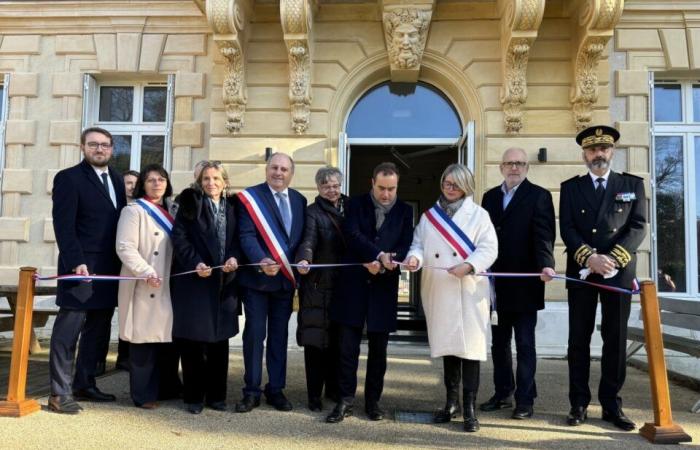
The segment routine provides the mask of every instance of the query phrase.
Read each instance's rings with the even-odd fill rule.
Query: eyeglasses
[[[341,185],[339,184],[325,184],[319,186],[319,189],[323,191],[339,190],[341,189]]]
[[[207,161],[202,164],[202,168],[209,168],[211,167],[218,168],[222,166],[222,162],[217,160],[213,161]]]
[[[525,168],[528,164],[527,162],[519,161],[510,161],[506,162],[502,162],[501,165],[503,168],[509,167],[512,169],[518,168],[519,169]]]
[[[457,184],[447,181],[443,181],[442,184],[442,188],[446,190],[461,190],[459,186]]]
[[[96,149],[101,148],[104,150],[108,150],[112,148],[113,148],[113,144],[104,142],[100,143],[96,142],[88,142],[85,144],[89,149],[94,150],[98,150]]]

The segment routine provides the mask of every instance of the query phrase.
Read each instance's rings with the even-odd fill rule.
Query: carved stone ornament
[[[214,32],[214,39],[222,55],[226,60],[226,70],[223,85],[223,101],[226,111],[227,118],[226,129],[231,133],[238,133],[244,125],[244,115],[247,101],[243,45],[244,41],[242,33],[245,25],[243,10],[236,0],[207,0],[206,5],[207,17],[209,24]]]
[[[311,94],[311,69],[310,34],[312,23],[312,9],[309,0],[280,0],[280,14],[285,43],[288,51],[289,67],[289,96],[291,112],[291,128],[298,134],[304,133],[308,128],[310,122]]]
[[[526,78],[529,55],[532,44],[536,38],[544,13],[545,0],[499,0],[499,9],[502,18],[501,27],[501,57],[503,82],[500,94],[500,101],[503,106],[505,131],[510,134],[518,134],[523,127],[521,106],[526,102],[528,92]]]
[[[582,2],[577,15],[578,37],[574,62],[574,79],[570,96],[576,129],[579,131],[591,125],[593,117],[593,107],[598,99],[599,92],[597,70],[599,61],[609,40],[613,35],[614,28],[620,19],[625,0],[588,0]]]
[[[388,51],[392,81],[403,82],[413,82],[417,81],[428,32],[432,15],[432,5],[417,6],[399,5],[392,5],[384,7],[383,16],[383,21],[386,43]]]

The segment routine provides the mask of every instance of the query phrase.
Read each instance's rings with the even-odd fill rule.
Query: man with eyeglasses
[[[53,205],[52,213],[54,230],[59,251],[57,270],[58,275],[119,275],[121,266],[115,250],[116,229],[121,210],[126,204],[125,186],[122,175],[108,165],[113,151],[112,135],[104,129],[93,127],[83,131],[81,135],[81,148],[84,158],[80,163],[57,173],[54,179],[52,195]],[[48,404],[49,411],[77,415],[82,409],[77,400],[104,402],[114,401],[116,396],[102,392],[97,388],[95,377],[97,364],[110,338],[111,321],[117,301],[118,283],[111,281],[92,282],[60,281],[57,286],[56,303],[60,308],[52,331],[49,356],[51,393]],[[78,351],[74,376],[71,378],[77,342]]]
[[[495,278],[495,308],[497,312],[497,323],[492,324],[492,352],[495,393],[488,401],[479,406],[482,411],[492,411],[512,407],[513,396],[516,404],[512,414],[512,419],[527,419],[533,415],[533,407],[537,392],[535,380],[536,366],[536,354],[535,331],[538,311],[544,309],[544,279],[554,274],[553,248],[555,237],[555,218],[552,197],[549,191],[530,182],[527,178],[529,164],[526,152],[520,148],[515,147],[505,150],[499,169],[505,181],[490,190],[483,196],[482,205],[489,213],[498,237],[498,257],[491,269],[496,272],[541,272],[543,278]],[[514,334],[517,353],[517,368],[514,375],[511,348],[511,341]]]
[[[619,139],[620,134],[615,128],[599,125],[582,130],[576,137],[576,141],[582,148],[582,158],[589,170],[587,174],[573,177],[561,184],[559,219],[561,236],[567,249],[567,277],[584,278],[588,281],[632,290],[635,283],[636,251],[646,235],[647,209],[643,178],[626,173],[617,173],[611,170],[615,142]],[[568,359],[569,373],[569,399],[571,408],[567,418],[568,425],[575,426],[585,423],[591,396],[589,385],[590,357],[590,341],[595,326],[597,305],[600,298],[602,314],[601,333],[603,343],[601,359],[601,378],[598,390],[598,398],[603,410],[602,419],[625,431],[632,431],[636,425],[622,412],[622,400],[619,395],[626,376],[626,337],[631,305],[631,295],[566,281],[569,315]]]

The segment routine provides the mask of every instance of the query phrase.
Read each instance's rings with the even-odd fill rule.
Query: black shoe
[[[116,396],[114,395],[101,392],[97,387],[89,387],[91,388],[81,389],[73,391],[73,395],[76,400],[86,401],[101,402],[112,402],[116,401]]]
[[[532,405],[516,405],[516,406],[512,414],[512,418],[515,419],[521,420],[532,417],[534,412]]]
[[[225,401],[215,401],[213,402],[207,402],[206,406],[211,409],[218,411],[225,411],[227,410],[227,406]]]
[[[635,429],[636,427],[635,423],[625,416],[622,410],[619,409],[616,411],[603,410],[602,418],[604,421],[611,422],[615,426],[625,431],[630,431]]]
[[[322,411],[323,407],[323,403],[319,397],[312,397],[314,398],[309,398],[308,405],[308,409],[312,411],[318,412]]]
[[[587,411],[586,407],[578,406],[580,407],[572,407],[567,417],[567,424],[571,426],[577,426],[583,424],[587,419]]]
[[[513,405],[512,400],[509,398],[502,399],[494,395],[487,402],[480,404],[480,410],[487,412],[495,411],[502,409],[511,408]]]
[[[461,408],[458,400],[454,401],[450,401],[448,400],[444,408],[439,410],[434,413],[433,420],[434,423],[447,423],[458,416],[461,411]]]
[[[475,406],[476,392],[471,391],[463,390],[463,420],[464,418],[463,428],[465,432],[474,432],[479,431],[480,425],[475,412]]]
[[[196,415],[200,414],[203,410],[203,404],[201,403],[186,403],[186,410],[192,414]]]
[[[75,401],[73,397],[68,395],[62,396],[57,395],[53,395],[49,397],[48,404],[48,409],[53,412],[65,414],[78,414],[83,408],[77,403]]]
[[[246,394],[235,406],[235,411],[239,413],[246,413],[251,411],[255,408],[260,406],[260,397],[254,397],[256,396]]]
[[[292,403],[288,400],[282,392],[280,392],[273,394],[266,394],[266,403],[272,406],[279,411],[292,411],[293,407]]]
[[[379,421],[384,419],[385,413],[379,406],[376,402],[365,406],[365,411],[369,419],[373,421]]]
[[[353,405],[342,401],[338,402],[332,412],[327,416],[326,421],[328,423],[334,423],[343,422],[344,418],[349,417],[353,415]]]
[[[480,425],[478,420],[475,416],[470,418],[465,418],[464,421],[463,428],[465,432],[476,432],[480,430]]]

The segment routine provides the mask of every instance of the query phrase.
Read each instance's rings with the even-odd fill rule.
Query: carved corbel
[[[214,40],[226,61],[226,71],[223,83],[223,101],[226,111],[227,119],[226,128],[231,133],[238,133],[244,125],[244,116],[247,99],[245,75],[244,40],[243,33],[245,26],[244,8],[235,0],[206,0],[207,17],[209,24],[214,32]]]
[[[310,120],[311,96],[311,56],[310,35],[312,24],[312,6],[309,0],[280,0],[280,14],[285,43],[288,51],[289,67],[289,96],[291,111],[291,126],[297,134],[303,134],[308,128]]]
[[[525,102],[528,96],[526,77],[529,55],[532,44],[537,36],[538,30],[543,18],[545,2],[544,0],[499,0],[499,9],[501,17],[501,46],[502,86],[500,92],[500,101],[503,106],[505,130],[508,134],[518,134],[522,127],[522,116],[521,107]]]
[[[395,82],[416,82],[419,76],[420,68],[431,20],[434,1],[424,2],[418,2],[411,4],[395,3],[386,0],[383,4],[383,21],[385,40],[388,52],[391,75],[391,80]]]
[[[573,73],[574,77],[570,96],[576,129],[581,130],[591,125],[593,106],[597,101],[599,93],[597,70],[598,64],[608,42],[613,35],[614,29],[620,18],[624,5],[624,0],[586,0],[581,1],[574,17],[577,22],[577,37],[574,48],[575,54],[573,59],[574,67]]]

